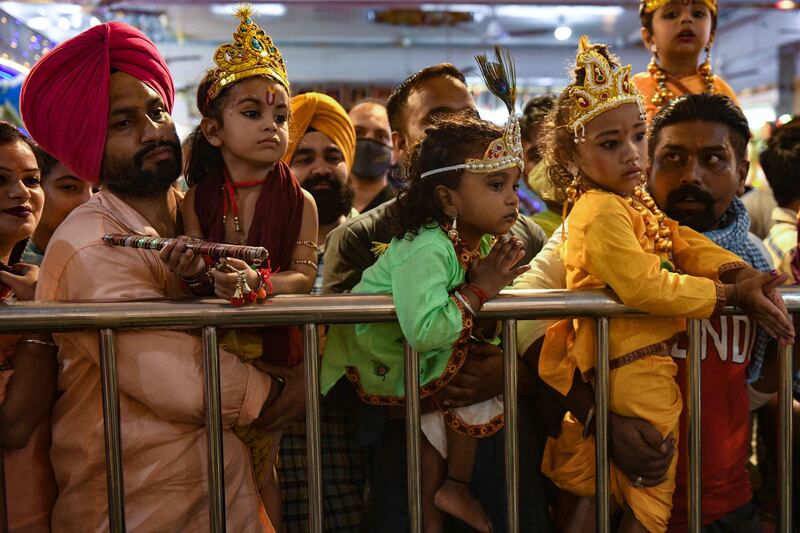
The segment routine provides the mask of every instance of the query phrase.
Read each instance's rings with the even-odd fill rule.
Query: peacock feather
[[[516,82],[516,75],[514,62],[510,52],[508,49],[501,50],[499,46],[495,46],[495,56],[496,60],[490,60],[485,53],[477,55],[475,58],[479,66],[483,78],[488,88],[491,92],[505,103],[510,113],[514,114],[517,93]]]

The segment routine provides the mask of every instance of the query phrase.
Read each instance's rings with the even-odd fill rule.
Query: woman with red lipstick
[[[736,95],[728,84],[711,70],[711,49],[715,36],[717,21],[717,0],[641,0],[640,7],[641,34],[644,45],[654,54],[646,72],[635,75],[633,81],[643,98],[648,122],[672,98],[687,94],[715,93],[729,97],[738,105]],[[704,61],[700,63],[700,53],[705,53]]]
[[[621,67],[604,45],[590,45],[584,35],[580,42],[574,73],[575,81],[562,92],[546,123],[544,141],[546,159],[552,184],[566,197],[565,241],[560,252],[566,268],[567,289],[612,288],[624,304],[662,318],[622,318],[611,321],[609,328],[609,409],[617,415],[644,419],[658,429],[664,439],[677,436],[682,400],[675,378],[677,367],[668,351],[687,326],[684,318],[708,318],[727,304],[743,307],[771,333],[789,343],[795,334],[784,307],[773,291],[787,277],[756,272],[737,256],[721,248],[694,231],[667,218],[641,186],[646,152],[645,123],[641,97],[629,79],[631,66]],[[548,330],[538,363],[541,380],[561,394],[566,396],[577,376],[592,384],[596,365],[595,324],[591,319],[561,320]],[[570,412],[563,418],[560,436],[548,440],[541,470],[561,489],[583,498],[595,494],[594,407],[579,421]],[[667,470],[666,478],[654,486],[646,486],[641,475],[632,482],[612,463],[610,492],[625,511],[619,531],[665,531],[670,517],[675,481],[676,456]],[[575,519],[566,531],[585,531],[588,525]]]
[[[11,531],[49,532],[51,511],[57,491],[48,453],[50,442],[49,414],[56,391],[56,372],[55,345],[47,334],[0,334],[0,447],[4,451],[1,472],[5,478],[5,485],[0,478],[0,524],[7,522]],[[0,300],[4,302],[33,299],[38,273],[38,267],[18,262],[26,244],[38,224],[44,204],[44,194],[40,182],[40,175],[33,143],[9,123],[0,122],[0,266]],[[1,516],[5,509],[8,516]]]

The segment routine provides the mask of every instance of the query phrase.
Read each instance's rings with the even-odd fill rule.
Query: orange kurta
[[[207,453],[201,339],[182,331],[122,331],[116,334],[127,530],[132,531],[203,531],[209,528]],[[37,299],[45,301],[124,301],[181,297],[184,292],[154,251],[107,247],[100,239],[105,232],[158,236],[139,212],[105,189],[73,212],[59,228],[49,243],[38,281]],[[52,417],[53,442],[51,456],[60,492],[53,513],[53,531],[108,531],[108,517],[98,332],[54,333],[59,352],[58,398]],[[258,496],[247,448],[232,430],[234,425],[247,425],[257,418],[270,390],[270,378],[228,352],[220,351],[221,398],[227,527],[229,531],[273,532]]]
[[[658,85],[654,78],[647,72],[637,73],[632,79],[637,89],[643,97],[648,124],[659,110],[653,103],[652,100],[658,89]],[[682,78],[678,81],[693,94],[701,94],[705,92],[706,86],[704,79],[700,74],[695,74]],[[713,85],[715,93],[731,98],[738,106],[739,104],[736,95],[731,87],[721,78],[715,75]],[[668,79],[666,85],[676,97],[687,94]]]
[[[715,312],[724,296],[718,278],[721,271],[745,266],[737,256],[716,246],[698,233],[667,220],[673,235],[676,267],[695,276],[682,275],[664,270],[645,229],[649,222],[617,194],[590,190],[577,201],[567,220],[568,237],[561,251],[566,269],[567,289],[612,288],[625,304],[651,314],[677,318],[623,318],[611,320],[609,330],[609,350],[611,371],[609,379],[609,409],[617,414],[645,419],[650,422],[665,436],[671,432],[677,437],[681,400],[679,390],[674,378],[677,368],[667,351],[678,333],[685,330],[685,319],[676,317],[706,318]],[[589,319],[561,320],[548,330],[539,364],[539,374],[547,384],[566,396],[576,368],[588,382],[593,382],[596,353],[594,321]],[[582,438],[583,425],[567,414],[559,438],[548,440],[541,470],[562,489],[581,495],[593,495],[595,487],[594,440]],[[630,486],[625,475],[611,465],[611,489],[619,503],[626,502],[643,525],[651,531],[665,531],[668,522],[675,480],[675,460],[668,471],[669,479],[657,487],[637,489]]]

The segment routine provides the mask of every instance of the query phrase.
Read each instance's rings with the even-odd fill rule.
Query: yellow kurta
[[[643,98],[647,117],[647,122],[649,125],[654,115],[660,110],[651,102],[658,89],[658,85],[654,78],[647,72],[637,73],[632,79],[637,89]],[[666,81],[666,85],[676,97],[685,95],[686,94],[701,94],[705,92],[706,86],[704,79],[698,73],[682,78],[679,81],[690,93],[684,91],[669,80]],[[715,75],[713,85],[714,93],[729,97],[739,106],[738,100],[732,88],[721,78]]]
[[[670,272],[661,267],[661,259],[654,251],[654,244],[644,231],[651,215],[642,216],[620,196],[602,191],[588,191],[577,201],[567,220],[568,238],[560,251],[566,267],[567,289],[582,289],[611,287],[625,304],[651,314],[676,318],[620,318],[611,321],[609,331],[610,376],[609,381],[609,409],[617,414],[646,419],[665,435],[671,432],[677,437],[681,398],[674,376],[678,367],[666,353],[678,333],[685,330],[685,318],[706,318],[712,315],[724,301],[724,292],[718,279],[721,272],[745,266],[739,257],[715,245],[695,231],[667,219],[673,235],[676,267],[687,275]],[[577,368],[588,382],[593,380],[596,355],[594,319],[561,320],[548,330],[539,365],[540,376],[547,384],[566,395],[571,387],[574,372]],[[582,438],[583,425],[567,414],[559,438],[548,440],[541,470],[561,488],[578,495],[594,495],[595,484],[594,440]],[[627,502],[641,523],[651,531],[665,531],[670,514],[676,461],[672,461],[667,481],[656,487],[643,489],[632,488],[625,476],[611,465],[611,490],[619,503]]]

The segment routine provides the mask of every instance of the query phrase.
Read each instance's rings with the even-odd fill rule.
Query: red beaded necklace
[[[224,181],[223,188],[223,215],[222,220],[224,225],[226,223],[230,204],[230,210],[234,219],[234,228],[237,233],[241,233],[241,227],[239,219],[239,209],[236,194],[236,189],[248,188],[262,185],[266,182],[266,178],[259,180],[255,180],[240,182],[234,182],[231,178],[227,168],[223,168]]]

